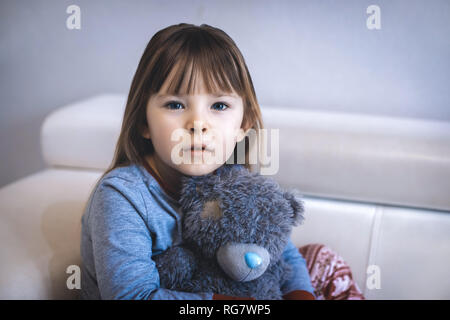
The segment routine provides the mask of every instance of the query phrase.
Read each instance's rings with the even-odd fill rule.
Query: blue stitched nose
[[[252,269],[253,269],[259,266],[262,262],[262,258],[257,254],[252,252],[249,252],[245,254],[245,261],[248,267]]]

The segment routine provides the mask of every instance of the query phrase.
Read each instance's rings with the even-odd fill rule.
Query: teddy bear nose
[[[245,257],[245,261],[248,267],[252,269],[256,268],[261,265],[262,261],[262,258],[257,254],[253,252],[247,252],[244,257]]]
[[[245,282],[253,280],[261,276],[266,270],[270,262],[270,254],[265,248],[256,244],[246,243],[227,243],[218,248],[216,255],[217,261],[222,270],[232,279],[239,282]]]

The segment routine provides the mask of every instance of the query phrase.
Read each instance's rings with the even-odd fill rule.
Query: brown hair
[[[168,85],[168,93],[175,95],[193,93],[193,74],[201,72],[209,94],[218,91],[230,93],[232,89],[243,98],[244,112],[242,127],[246,130],[253,128],[257,134],[263,127],[262,116],[250,75],[242,54],[234,42],[224,31],[205,24],[198,26],[191,24],[182,23],[164,28],[157,32],[150,40],[142,56],[131,84],[123,119],[120,135],[117,142],[113,161],[102,177],[115,168],[132,164],[143,164],[145,155],[154,153],[152,142],[141,135],[142,130],[147,125],[146,118],[146,107],[150,96],[159,92],[170,73],[174,71],[174,80]],[[250,143],[256,140],[250,141],[247,136],[240,143],[245,143],[245,167],[250,170],[249,155]],[[181,85],[185,76],[188,76],[187,92],[180,92]],[[237,144],[232,155],[236,160]]]

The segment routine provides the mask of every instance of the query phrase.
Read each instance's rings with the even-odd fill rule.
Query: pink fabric
[[[335,252],[323,244],[309,244],[299,248],[300,252],[306,261],[314,291],[317,300],[366,300],[353,278],[351,270],[347,263]]]

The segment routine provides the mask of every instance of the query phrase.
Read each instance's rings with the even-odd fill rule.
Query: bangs
[[[161,77],[154,88],[163,94],[178,95],[190,95],[196,93],[196,85],[201,78],[203,81],[208,94],[225,93],[230,93],[235,92],[241,96],[245,96],[245,85],[241,74],[243,70],[239,66],[239,58],[233,54],[232,50],[220,44],[206,32],[196,32],[192,33],[185,33],[185,37],[180,39],[173,35],[176,39],[172,44],[169,38],[165,49],[169,51],[161,55],[167,57],[163,63],[162,68],[166,72],[158,73],[166,78]]]

